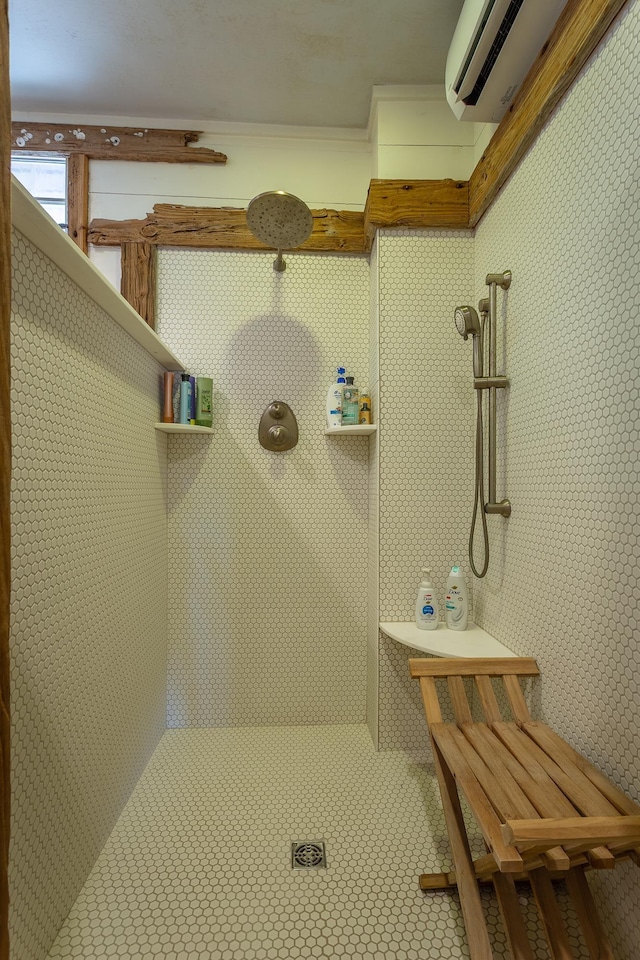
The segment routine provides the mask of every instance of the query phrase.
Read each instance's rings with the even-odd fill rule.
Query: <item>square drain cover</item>
[[[291,863],[292,869],[308,869],[327,868],[326,855],[324,842],[318,841],[303,841],[291,843]]]

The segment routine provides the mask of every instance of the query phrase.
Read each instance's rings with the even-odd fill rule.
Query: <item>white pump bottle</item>
[[[427,568],[423,568],[422,573],[422,580],[418,590],[415,608],[415,621],[418,628],[424,630],[433,630],[438,629],[439,622],[438,611],[438,605],[435,590],[430,580],[431,569]]]

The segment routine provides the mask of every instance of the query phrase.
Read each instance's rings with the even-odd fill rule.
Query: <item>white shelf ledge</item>
[[[469,621],[466,631],[456,631],[448,629],[443,622],[439,623],[437,630],[420,630],[412,620],[408,622],[380,622],[379,626],[383,633],[404,645],[435,656],[457,658],[516,657],[514,653],[481,628]]]
[[[371,435],[375,433],[377,429],[377,425],[363,424],[345,426],[335,427],[328,427],[324,429],[324,436],[352,436],[357,435],[362,436]]]
[[[12,222],[15,228],[36,246],[44,255],[48,257],[138,343],[167,370],[184,370],[184,365],[169,349],[159,337],[103,275],[90,260],[31,196],[31,194],[12,176]]]
[[[174,423],[165,423],[159,422],[154,425],[156,430],[162,432],[174,434],[213,434],[213,428],[197,425]]]

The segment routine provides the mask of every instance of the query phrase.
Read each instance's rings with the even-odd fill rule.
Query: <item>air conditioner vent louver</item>
[[[508,108],[533,62],[547,40],[552,29],[568,0],[465,0],[447,58],[445,83],[447,99],[457,117],[464,120],[498,122]]]
[[[497,33],[488,55],[480,71],[478,78],[470,95],[464,99],[465,104],[475,106],[484,88],[496,61],[513,26],[517,15],[522,5],[525,0],[512,0]]]

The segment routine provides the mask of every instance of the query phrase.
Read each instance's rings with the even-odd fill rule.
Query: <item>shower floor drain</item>
[[[327,868],[324,842],[316,841],[304,841],[291,843],[291,864],[293,869],[308,869]]]

